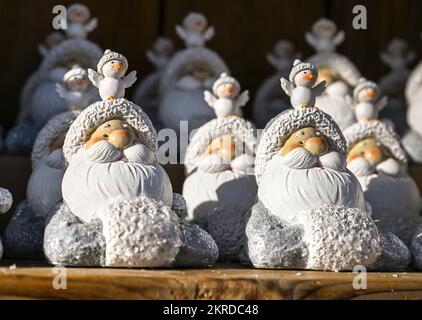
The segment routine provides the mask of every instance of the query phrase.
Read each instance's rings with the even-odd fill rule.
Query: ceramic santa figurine
[[[396,132],[397,132],[401,135],[405,133],[407,127],[406,118],[406,103],[404,95],[405,87],[410,74],[408,67],[415,59],[415,52],[410,50],[407,42],[401,39],[393,39],[388,45],[386,49],[380,54],[381,60],[389,67],[390,71],[380,79],[379,84],[381,93],[388,96],[389,100],[387,105],[383,111],[381,111],[381,117],[390,119],[394,123]]]
[[[186,198],[188,217],[208,231],[218,245],[220,261],[232,261],[237,260],[243,246],[244,222],[245,215],[254,203],[257,189],[254,174],[254,154],[257,142],[255,128],[251,123],[238,116],[225,115],[216,111],[217,117],[199,128],[195,133],[187,149],[185,159],[185,169],[187,177],[183,187],[183,196]]]
[[[408,108],[407,111],[407,121],[409,128],[408,132],[404,135],[402,143],[411,161],[422,165],[422,126],[420,122],[422,118],[422,109],[420,106],[422,102],[422,63],[421,61],[410,74],[405,90],[405,96]]]
[[[359,264],[371,269],[384,270],[404,270],[410,262],[410,251],[395,235],[380,231],[370,217],[370,208],[365,201],[364,194],[358,180],[346,167],[346,141],[339,127],[329,115],[316,108],[289,109],[280,114],[269,123],[261,136],[255,159],[255,174],[258,185],[257,202],[252,208],[246,229],[246,249],[252,264],[259,268],[332,270],[330,271],[351,270]]]
[[[169,61],[162,74],[160,84],[160,94],[159,119],[163,126],[179,132],[181,121],[188,121],[189,130],[195,129],[215,117],[214,112],[203,99],[203,91],[211,89],[213,83],[222,72],[229,73],[227,67],[222,59],[213,51],[207,48],[200,46],[192,46],[190,42],[185,39],[187,48],[176,53]],[[193,29],[197,23],[202,25],[204,16],[200,14],[194,14],[188,19]],[[201,32],[198,37],[204,36]]]
[[[275,68],[275,74],[265,80],[256,93],[255,100],[253,106],[253,114],[255,122],[258,128],[264,128],[270,119],[282,111],[290,107],[290,98],[285,96],[280,96],[280,76],[287,79],[289,75],[291,67],[295,59],[300,58],[300,54],[297,53],[293,44],[286,40],[280,40],[274,47],[272,52],[267,54],[267,61]]]
[[[218,249],[211,237],[202,229],[185,221],[186,209],[184,199],[179,194],[173,194],[171,184],[166,173],[157,160],[157,135],[152,123],[140,107],[124,98],[108,99],[93,104],[81,112],[69,129],[64,142],[63,151],[67,166],[62,183],[63,202],[58,205],[45,231],[44,251],[51,264],[74,266],[148,267],[189,266],[206,266],[212,264],[218,258]]]
[[[319,77],[317,82],[326,80],[327,88],[324,94],[318,97],[316,104],[318,108],[331,115],[340,127],[342,129],[346,128],[355,122],[354,113],[348,106],[345,96],[349,93],[350,89],[356,86],[361,76],[355,65],[346,57],[336,52],[336,47],[344,41],[345,36],[343,31],[338,31],[337,27],[333,21],[323,18],[314,23],[311,32],[306,33],[306,41],[315,49],[316,54],[306,59],[319,69]]]
[[[361,78],[358,84],[355,88],[353,92],[353,97],[347,96],[346,99],[348,103],[350,108],[354,111],[356,120],[359,122],[367,122],[371,120],[378,120],[380,111],[386,106],[388,102],[388,98],[382,95],[380,88],[375,82],[368,80],[364,78]]]
[[[87,36],[87,34],[95,30],[98,24],[98,19],[96,18],[91,19],[91,15],[90,11],[88,7],[82,4],[73,4],[67,8],[67,18],[68,24],[65,30],[66,33],[69,38],[74,38],[85,39]]]
[[[416,233],[417,228],[422,222],[420,214],[422,207],[422,199],[416,184],[407,172],[407,157],[392,126],[387,123],[376,121],[371,121],[364,123],[358,123],[348,128],[344,133],[348,144],[348,152],[347,161],[349,170],[356,175],[363,189],[365,197],[372,209],[372,217],[379,229],[393,233],[404,242],[410,248],[414,242],[412,253],[414,262],[417,267],[422,267],[422,240]]]
[[[157,129],[159,123],[158,118],[159,94],[159,83],[164,69],[172,55],[174,50],[174,44],[169,38],[159,37],[154,43],[153,48],[147,51],[146,54],[147,59],[156,67],[156,71],[143,78],[134,93],[133,100],[137,105],[141,105]]]
[[[8,190],[3,188],[0,188],[0,214],[3,214],[7,212],[10,208],[12,206],[13,200],[12,196]],[[3,247],[2,242],[0,237],[0,259],[2,258],[3,254]]]
[[[79,111],[70,111],[55,116],[44,126],[36,138],[31,156],[32,166],[33,170],[27,185],[27,198],[23,202],[19,204],[10,221],[5,231],[4,238],[5,253],[9,258],[18,259],[44,259],[43,246],[43,240],[45,225],[48,220],[51,211],[56,204],[62,201],[61,183],[64,173],[64,161],[62,149],[65,136],[70,126],[79,113]]]
[[[18,118],[17,125],[11,130],[6,138],[6,145],[9,153],[26,154],[32,150],[33,143],[39,131],[54,115],[67,111],[67,105],[66,101],[62,99],[56,89],[57,82],[64,86],[63,77],[74,65],[78,65],[82,68],[86,69],[90,67],[94,67],[102,55],[102,50],[94,43],[82,37],[66,39],[50,47],[39,68],[28,80],[25,84],[20,96],[20,110]]]

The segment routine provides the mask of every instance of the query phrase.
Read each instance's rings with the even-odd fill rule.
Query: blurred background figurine
[[[142,107],[158,130],[161,126],[158,117],[158,110],[160,98],[159,93],[159,85],[163,71],[174,53],[174,44],[169,38],[159,37],[154,43],[152,48],[146,52],[146,58],[156,67],[156,71],[142,78],[133,95],[133,99],[136,104]]]
[[[326,81],[327,89],[324,94],[318,97],[316,103],[317,107],[332,116],[342,130],[355,122],[354,113],[348,106],[345,97],[356,84],[361,76],[356,66],[346,57],[336,52],[336,48],[344,41],[345,37],[344,31],[338,31],[336,24],[332,21],[321,17],[312,27],[312,31],[305,34],[306,41],[315,49],[316,54],[306,60],[315,65],[319,70],[319,77],[318,82],[322,81]]]
[[[406,84],[408,80],[410,73],[408,66],[415,60],[416,56],[415,52],[410,50],[407,42],[401,39],[394,39],[390,41],[385,50],[380,53],[381,60],[390,68],[390,71],[379,80],[379,84],[382,95],[387,95],[389,99],[385,108],[381,111],[380,116],[382,118],[388,118],[394,123],[396,132],[401,135],[403,135],[407,129],[406,116],[406,102],[404,94]]]
[[[280,96],[280,77],[288,78],[293,61],[301,56],[296,50],[295,46],[290,42],[286,40],[279,40],[276,44],[271,52],[266,55],[267,61],[275,68],[275,74],[266,79],[261,85],[256,92],[253,107],[253,115],[257,128],[264,128],[268,121],[281,112],[290,107],[290,99],[284,95]]]
[[[228,68],[224,62],[217,53],[205,47],[197,46],[192,46],[190,42],[185,40],[187,48],[174,54],[163,71],[160,83],[160,95],[159,118],[163,126],[179,132],[180,124],[181,121],[188,121],[189,131],[197,128],[216,116],[212,110],[203,99],[203,91],[211,89],[213,83],[222,72],[229,73]],[[194,14],[190,13],[184,22],[196,25],[195,20],[201,26],[201,30],[207,26],[203,24],[206,19],[202,14],[196,13]]]

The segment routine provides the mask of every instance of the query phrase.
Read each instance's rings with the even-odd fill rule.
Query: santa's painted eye
[[[299,145],[304,145],[304,142],[303,141],[299,141]]]
[[[108,134],[104,134],[103,137],[104,138],[108,138],[109,137]]]

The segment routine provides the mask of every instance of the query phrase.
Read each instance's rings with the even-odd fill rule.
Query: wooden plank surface
[[[17,267],[11,262],[2,262],[0,269],[0,299],[18,298],[23,299],[270,299],[274,300],[297,299],[422,299],[422,273],[369,273],[367,277],[367,289],[355,290],[353,286],[354,273],[343,273],[308,271],[295,271],[261,270],[225,265],[210,269],[164,269],[156,270],[138,269],[66,268],[67,289],[55,290],[52,283],[57,274],[57,269],[49,267]]]

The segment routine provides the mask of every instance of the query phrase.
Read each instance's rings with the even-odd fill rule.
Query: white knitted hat
[[[220,85],[229,84],[230,84],[237,87],[240,92],[241,88],[240,84],[235,78],[228,75],[228,74],[224,72],[222,73],[221,73],[219,77],[214,83],[212,89],[215,95],[217,89]]]
[[[185,74],[187,70],[191,70],[197,67],[206,68],[215,78],[223,72],[229,73],[229,70],[225,63],[219,55],[213,51],[207,48],[187,48],[174,54],[166,66],[161,77],[159,89],[160,94],[164,94],[177,83],[181,75]]]
[[[353,97],[356,101],[361,90],[370,88],[378,92],[378,94],[380,93],[380,89],[378,85],[375,82],[367,80],[366,78],[360,78],[358,83],[353,92]]]
[[[343,132],[347,141],[349,151],[357,142],[367,138],[374,138],[378,140],[391,154],[395,159],[404,164],[407,164],[407,157],[405,152],[402,146],[399,138],[393,127],[390,123],[381,121],[369,121],[365,123],[363,122],[356,123],[348,128]]]
[[[68,63],[73,62],[73,64],[78,64],[84,68],[94,68],[97,63],[100,59],[102,55],[102,50],[98,45],[85,39],[68,39],[51,48],[47,57],[43,61],[40,67],[41,70],[50,70],[56,67],[66,67]]]
[[[71,125],[78,115],[79,115],[80,111],[69,111],[57,115],[48,121],[46,125],[42,128],[37,137],[34,143],[31,155],[32,167],[34,170],[40,162],[46,157],[50,154],[50,148],[53,142],[61,135],[67,132]]]
[[[124,99],[119,99],[103,101],[99,101],[91,105],[82,111],[71,126],[66,136],[63,148],[64,158],[69,163],[73,155],[81,148],[82,148],[96,128],[106,121],[117,119],[121,119],[125,121],[134,129],[142,143],[146,145],[154,154],[157,150],[157,134],[155,129],[150,120],[140,107],[129,101]]]
[[[119,53],[111,51],[110,49],[107,49],[104,53],[97,65],[97,72],[102,75],[103,75],[102,69],[104,65],[108,62],[113,60],[117,60],[121,62],[128,68],[128,61],[126,58],[126,57]]]
[[[212,140],[220,136],[228,134],[233,134],[238,139],[245,143],[245,146],[248,152],[255,153],[257,145],[256,130],[252,123],[240,117],[227,117],[225,118],[219,118],[211,120],[199,128],[194,135],[191,140],[186,151],[184,162],[186,174],[190,174],[197,168],[198,162]]]
[[[64,76],[63,80],[65,81],[63,82],[67,82],[70,78],[74,76],[78,76],[78,75],[87,77],[88,73],[87,72],[84,68],[82,68],[78,65],[74,65]]]
[[[342,153],[346,154],[346,141],[340,129],[334,120],[326,113],[318,109],[308,108],[302,110],[296,110],[290,109],[281,113],[270,121],[261,136],[255,160],[255,173],[258,184],[268,162],[277,154],[284,143],[290,136],[295,131],[305,127],[314,127],[319,131],[326,136],[331,147]]]
[[[290,82],[293,83],[294,83],[294,79],[296,75],[300,72],[304,70],[310,70],[315,72],[317,78],[318,76],[318,70],[312,63],[306,62],[302,62],[301,60],[297,59],[296,59],[293,64],[293,67],[290,73],[289,78]]]
[[[361,75],[359,71],[355,65],[346,57],[334,52],[335,53],[318,53],[307,59],[310,62],[320,69],[325,68],[332,70],[344,81],[349,85],[353,87],[357,85]]]

